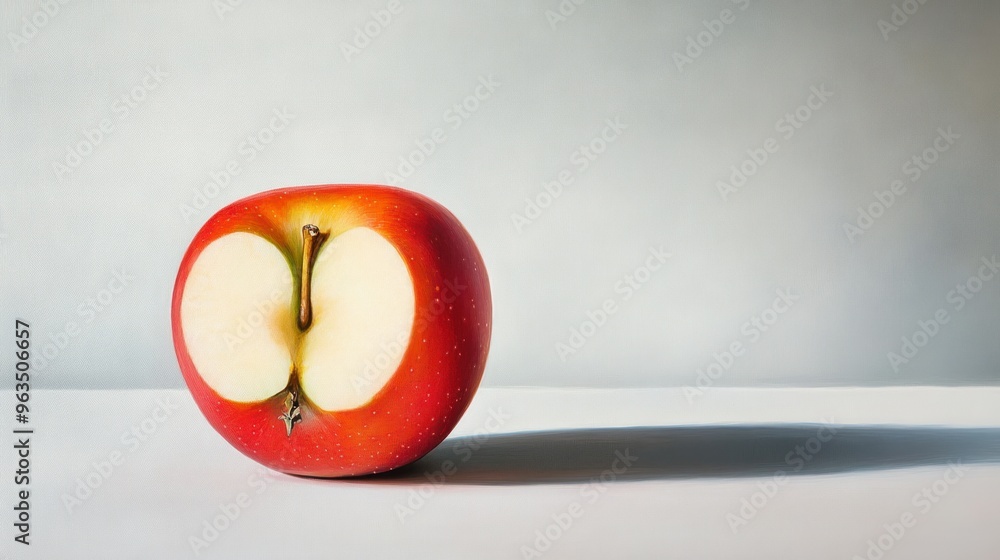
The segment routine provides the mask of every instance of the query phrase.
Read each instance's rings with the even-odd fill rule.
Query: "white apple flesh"
[[[376,371],[367,373],[362,384],[356,378],[389,341],[400,341],[405,349],[414,320],[414,287],[405,263],[394,247],[370,228],[354,228],[334,238],[319,251],[312,273],[311,292],[312,321],[308,330],[298,337],[295,328],[293,269],[273,244],[256,235],[239,232],[223,236],[206,247],[192,268],[181,304],[182,329],[192,361],[208,385],[224,398],[238,402],[255,402],[269,397],[286,388],[293,370],[298,372],[302,394],[325,411],[353,409],[368,402],[388,381],[402,360],[402,352],[381,361]],[[250,326],[250,333],[238,333],[241,324]]]

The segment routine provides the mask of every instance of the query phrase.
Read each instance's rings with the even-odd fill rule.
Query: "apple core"
[[[263,237],[241,232],[228,234],[208,245],[194,264],[182,300],[181,317],[190,354],[206,382],[222,396],[237,402],[256,402],[286,393],[285,413],[279,418],[286,423],[288,434],[301,419],[300,402],[303,397],[322,410],[345,410],[364,405],[386,382],[401,362],[402,352],[386,353],[382,347],[405,348],[414,319],[413,281],[397,249],[370,228],[353,228],[327,241],[328,235],[311,223],[302,227],[303,239],[299,278],[278,249]],[[293,302],[293,285],[299,286]]]

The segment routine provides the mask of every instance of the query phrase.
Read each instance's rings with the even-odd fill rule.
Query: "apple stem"
[[[311,279],[313,263],[319,247],[326,238],[315,225],[308,224],[302,227],[303,241],[300,284],[300,300],[298,320],[298,328],[302,331],[308,329],[312,322],[311,291]]]

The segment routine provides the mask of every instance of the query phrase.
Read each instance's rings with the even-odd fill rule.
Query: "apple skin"
[[[394,187],[375,185],[325,185],[277,189],[239,200],[217,212],[196,235],[181,262],[174,289],[171,310],[174,347],[183,377],[200,410],[218,433],[245,455],[272,469],[290,474],[320,477],[344,477],[389,471],[413,462],[441,443],[461,418],[480,383],[489,349],[492,319],[490,287],[483,259],[468,232],[446,208],[422,195]],[[286,410],[280,394],[254,404],[223,400],[199,375],[186,347],[180,318],[181,300],[187,276],[201,251],[220,236],[236,232],[250,232],[272,241],[293,264],[302,248],[301,228],[307,221],[331,228],[331,237],[358,225],[375,230],[395,247],[409,268],[415,292],[415,317],[409,345],[395,374],[367,404],[353,410],[320,411],[302,394],[301,419],[289,436],[278,417]]]

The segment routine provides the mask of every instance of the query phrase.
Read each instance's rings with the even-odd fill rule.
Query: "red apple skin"
[[[244,198],[220,210],[197,232],[180,265],[173,293],[171,312],[173,338],[180,369],[198,407],[216,431],[241,452],[269,468],[289,474],[320,477],[344,477],[389,471],[417,460],[443,441],[467,408],[481,380],[490,344],[492,311],[489,282],[482,258],[470,235],[448,209],[421,195],[394,187],[371,185],[325,185],[279,189]],[[186,348],[180,319],[181,299],[188,274],[201,251],[220,236],[235,232],[250,232],[271,240],[293,264],[300,260],[302,220],[335,222],[331,236],[359,225],[373,229],[395,246],[410,270],[415,292],[415,317],[409,345],[393,378],[366,404],[353,410],[330,412],[319,410],[304,394],[300,398],[302,419],[288,436],[280,416],[285,410],[282,394],[254,403],[237,403],[223,399],[201,379]]]

